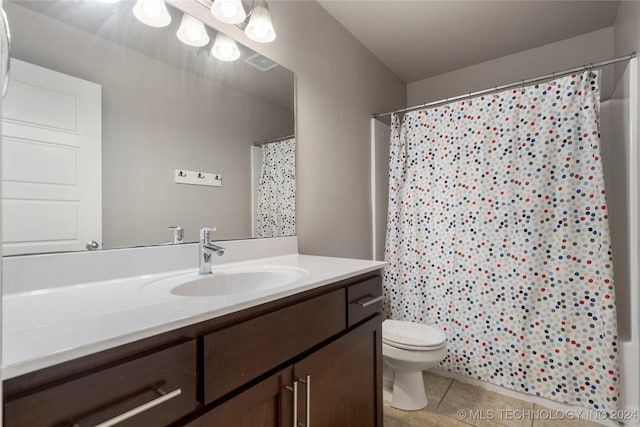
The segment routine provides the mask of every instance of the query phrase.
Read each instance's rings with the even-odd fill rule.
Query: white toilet
[[[385,404],[403,410],[419,410],[426,407],[427,403],[422,372],[433,367],[443,360],[447,356],[446,341],[446,335],[442,331],[427,325],[407,321],[391,320],[384,320],[382,331],[383,381],[383,399]]]

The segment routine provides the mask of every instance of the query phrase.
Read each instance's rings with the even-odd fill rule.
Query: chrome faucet
[[[212,267],[211,259],[213,253],[219,256],[223,256],[225,249],[212,243],[212,238],[213,232],[217,229],[214,227],[205,227],[200,230],[199,249],[199,274],[212,274],[211,266]]]

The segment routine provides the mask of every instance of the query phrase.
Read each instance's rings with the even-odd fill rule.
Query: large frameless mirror
[[[294,73],[207,27],[204,36],[196,33],[199,23],[185,34],[184,22],[192,19],[169,5],[170,24],[162,29],[146,25],[134,16],[134,2],[4,0],[4,5],[12,30],[11,84],[3,103],[3,255],[144,246],[196,241],[200,227],[217,226],[216,238],[220,240],[281,236],[295,234],[295,186]],[[230,44],[221,48],[236,60],[219,60],[211,52],[218,38]]]

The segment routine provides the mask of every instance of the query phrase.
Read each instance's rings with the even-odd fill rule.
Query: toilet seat
[[[383,323],[382,341],[386,344],[398,348],[416,351],[428,351],[440,349],[446,345],[446,335],[441,331],[430,326],[418,323],[394,320],[385,320]]]
[[[444,347],[446,343],[444,342],[439,345],[431,346],[413,346],[405,344],[399,343],[394,342],[383,339],[382,342],[387,345],[397,348],[406,350],[417,351],[432,351],[440,349]]]

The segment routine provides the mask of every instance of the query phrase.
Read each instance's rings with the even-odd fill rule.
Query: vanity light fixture
[[[210,10],[214,17],[222,22],[232,24],[238,24],[243,22],[247,16],[241,0],[214,0]]]
[[[163,0],[137,0],[137,1],[133,9],[133,13],[136,18],[143,23],[152,27],[161,28],[169,25],[171,21],[171,17]]]
[[[266,2],[262,0],[255,1],[255,3],[248,23],[244,31],[249,38],[255,41],[263,43],[267,43],[275,40],[276,36],[268,6]]]
[[[190,46],[197,47],[206,46],[210,41],[209,35],[208,35],[203,22],[202,22],[186,13],[184,13],[179,27],[176,34],[178,39],[183,43]]]
[[[210,7],[210,10],[213,16],[222,22],[237,25],[244,29],[247,36],[252,40],[263,43],[267,43],[275,40],[276,36],[270,12],[266,0],[254,0],[252,9],[249,14],[249,20],[246,22],[247,17],[241,0],[214,0]]]
[[[238,47],[235,41],[229,37],[222,33],[218,33],[216,37],[215,41],[211,50],[211,54],[216,58],[223,61],[234,61],[240,57],[240,52]]]

